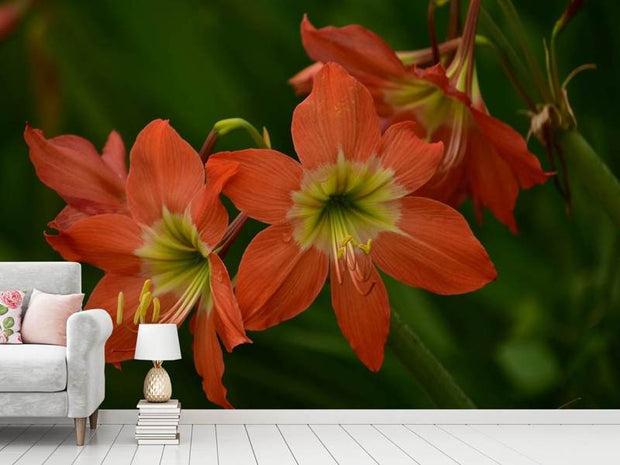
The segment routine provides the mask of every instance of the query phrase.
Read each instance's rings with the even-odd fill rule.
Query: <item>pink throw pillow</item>
[[[81,310],[84,294],[80,294],[58,295],[45,293],[34,289],[30,298],[28,308],[23,319],[21,330],[24,343],[29,343],[59,345],[66,346],[66,324],[69,317],[73,314]]]
[[[22,338],[20,331],[22,316],[22,305],[24,293],[19,290],[13,289],[0,292],[0,344],[11,344],[13,343],[22,344]]]

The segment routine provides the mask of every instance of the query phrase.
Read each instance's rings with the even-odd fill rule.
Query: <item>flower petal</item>
[[[77,222],[57,235],[46,235],[47,242],[67,260],[86,262],[91,264],[108,272],[131,275],[139,273],[141,268],[141,259],[132,253],[142,245],[142,228],[128,216],[116,214],[103,214],[88,217]]]
[[[308,307],[314,300],[324,284],[328,270],[328,260],[325,254],[313,247],[303,251],[293,238],[292,229],[288,224],[270,227],[259,233],[248,246],[243,256],[239,269],[236,293],[247,330],[262,330],[294,317]]]
[[[212,249],[216,247],[228,227],[228,214],[219,197],[219,192],[216,192],[206,184],[198,193],[190,204],[190,208],[192,219],[198,230],[202,241]]]
[[[108,311],[114,323],[117,319],[117,305],[118,293],[122,291],[124,295],[124,304],[123,319],[121,325],[114,324],[113,333],[107,341],[105,346],[106,362],[117,364],[126,360],[133,360],[137,335],[137,327],[133,322],[134,315],[139,303],[139,297],[145,278],[138,276],[133,276],[110,274],[106,274],[99,282],[93,291],[85,307],[87,309],[100,308]],[[176,299],[173,295],[167,294],[160,297],[162,312],[172,307]]]
[[[543,171],[538,158],[529,151],[526,143],[522,136],[510,126],[483,112],[472,108],[472,114],[483,136],[492,144],[496,151],[510,167],[512,171],[517,177],[522,188],[526,189],[538,184],[544,183],[550,176]]]
[[[484,248],[472,233],[465,219],[454,209],[434,200],[416,197],[406,197],[401,200],[401,219],[398,224],[403,233],[382,232],[373,243],[371,251],[372,258],[383,271],[398,280],[412,286],[422,288],[438,294],[459,294],[473,291],[478,289],[496,278],[496,271]]]
[[[223,186],[237,171],[237,164],[229,164],[231,165],[222,167],[216,178],[212,175],[208,176],[208,181],[195,196],[191,203],[190,208],[192,219],[198,230],[202,240],[213,250],[223,236],[228,226],[228,214],[219,197]]]
[[[223,193],[230,198],[238,209],[245,212],[249,216],[265,223],[278,223],[284,221],[288,212],[292,205],[291,193],[300,188],[303,171],[299,163],[287,156],[277,151],[264,149],[250,149],[232,152],[223,152],[212,155],[208,161],[207,166],[208,178],[222,176],[221,172],[236,168],[236,174],[229,179],[224,186]]]
[[[323,62],[316,62],[302,70],[294,76],[288,81],[291,86],[293,86],[296,95],[307,95],[311,91],[313,83],[314,77],[323,66]]]
[[[465,164],[462,160],[451,166],[447,171],[439,171],[425,184],[419,189],[415,191],[415,195],[421,197],[428,197],[456,208],[466,199],[469,193],[468,189],[465,168]],[[444,149],[450,142],[450,137],[452,133],[452,129],[446,125],[442,125],[433,132],[433,139],[444,143]]]
[[[340,28],[330,26],[318,29],[313,26],[305,15],[301,25],[301,33],[303,45],[310,58],[317,61],[339,63],[351,73],[367,85],[381,85],[393,78],[401,77],[407,70],[394,51],[386,42],[373,32],[359,25],[351,25]]]
[[[148,225],[152,224],[161,218],[164,206],[172,213],[183,213],[192,199],[205,183],[205,176],[203,164],[197,152],[169,125],[168,121],[154,120],[139,133],[130,154],[131,162],[127,183],[128,204],[133,217],[138,221]]]
[[[340,66],[334,63],[327,63],[316,75],[312,92],[294,111],[292,123],[292,136],[296,151],[304,168],[311,170],[325,164],[335,163],[340,150],[348,160],[365,160],[377,153],[381,139],[380,130],[380,122],[375,109],[372,97],[367,89]]]
[[[396,181],[400,184],[409,192],[415,191],[432,178],[443,156],[443,143],[427,143],[418,137],[415,130],[416,124],[412,122],[406,121],[392,125],[387,130],[382,137],[381,156],[382,164],[386,167],[394,170]]]
[[[66,230],[76,222],[89,216],[88,214],[84,213],[77,209],[69,205],[68,205],[61,210],[61,211],[56,217],[56,218],[48,223],[48,227],[61,231]]]
[[[87,214],[126,212],[124,201],[125,193],[123,180],[118,177],[99,156],[94,146],[88,141],[77,136],[67,135],[46,140],[42,131],[27,125],[24,134],[25,139],[30,149],[30,157],[40,180],[46,185],[57,192],[67,203]]]
[[[224,371],[224,361],[220,345],[217,339],[215,323],[215,312],[199,311],[192,319],[193,324],[190,323],[190,329],[193,328],[194,337],[193,346],[195,369],[202,378],[202,384],[203,390],[210,401],[225,408],[234,408],[227,399],[227,391],[222,382],[222,378]]]
[[[481,220],[483,207],[488,207],[496,218],[516,233],[517,229],[516,221],[513,213],[519,193],[519,186],[517,178],[508,162],[500,156],[491,143],[476,129],[472,129],[468,137],[468,151],[466,155],[465,171],[468,182],[468,189],[473,200],[479,220]]]
[[[218,333],[227,350],[231,352],[235,346],[244,343],[251,342],[245,333],[241,313],[236,299],[234,295],[232,286],[228,272],[223,262],[217,255],[212,253],[208,257],[211,269],[211,276],[210,285],[213,298],[215,315],[215,322]]]
[[[125,180],[127,176],[126,149],[122,139],[119,133],[113,130],[109,135],[102,153],[102,159],[113,172],[117,174],[121,179]]]
[[[337,274],[334,268],[336,264],[332,261],[330,279],[332,302],[341,331],[359,358],[370,371],[378,371],[383,363],[384,355],[384,346],[389,332],[390,318],[390,311],[388,295],[382,280],[373,265],[370,279],[375,283],[368,294],[362,295],[357,289],[348,271],[341,273],[342,283],[338,283]]]

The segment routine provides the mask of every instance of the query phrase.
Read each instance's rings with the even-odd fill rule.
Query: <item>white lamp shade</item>
[[[138,331],[137,341],[134,359],[140,360],[161,361],[181,359],[181,355],[178,336],[177,328],[175,324],[140,324]]]

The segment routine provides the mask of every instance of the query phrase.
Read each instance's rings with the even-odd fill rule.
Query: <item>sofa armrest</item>
[[[113,329],[111,317],[105,310],[97,309],[78,312],[70,316],[67,322],[67,364],[68,378],[67,383],[68,405],[68,416],[72,418],[84,418],[91,415],[98,408],[105,396],[105,377],[104,373],[105,357],[105,344]]]

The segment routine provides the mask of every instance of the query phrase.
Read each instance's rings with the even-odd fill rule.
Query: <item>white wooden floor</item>
[[[497,465],[589,465],[620,464],[620,425],[449,425],[313,424],[309,425],[273,424],[184,424],[180,426],[181,444],[177,446],[137,446],[133,437],[135,425],[131,424],[102,424],[94,432],[88,431],[85,447],[76,447],[74,429],[67,424],[37,425],[0,425],[0,464],[46,464],[51,465],[88,464],[121,464],[280,465],[412,465]]]

